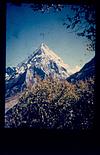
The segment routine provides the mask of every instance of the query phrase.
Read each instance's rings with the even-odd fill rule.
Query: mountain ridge
[[[25,59],[15,67],[8,67],[6,70],[6,93],[5,98],[10,97],[10,96],[20,92],[21,91],[22,91],[28,86],[32,83],[33,84],[37,82],[36,76],[39,76],[42,80],[48,77],[54,78],[56,77],[61,80],[62,79],[64,79],[68,81],[73,83],[79,80],[83,80],[95,74],[95,57],[83,66],[80,70],[80,71],[75,73],[71,75],[67,69],[66,65],[61,58],[50,49],[49,48],[46,44],[42,43],[31,55],[29,55],[27,59]]]
[[[20,91],[28,85],[29,85],[30,82],[34,83],[36,81],[35,79],[35,75],[37,75],[42,79],[44,79],[49,76],[53,78],[56,77],[60,79],[65,79],[70,75],[67,70],[66,64],[64,64],[63,60],[56,54],[50,49],[49,48],[46,44],[42,43],[39,47],[39,48],[34,51],[27,59],[25,59],[20,63],[13,69],[12,68],[14,67],[9,67],[11,74],[8,75],[6,71],[6,96],[9,96],[11,92],[16,90],[16,91],[20,90]]]
[[[67,79],[68,82],[70,82],[74,83],[78,81],[79,80],[85,80],[91,77],[95,76],[95,71],[96,57],[93,58],[82,67],[79,72],[77,72],[73,74],[69,77]]]

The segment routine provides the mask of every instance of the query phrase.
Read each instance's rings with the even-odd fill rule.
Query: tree
[[[86,5],[71,5],[67,5],[68,6],[73,13],[71,14],[67,14],[63,23],[63,25],[65,25],[68,31],[70,29],[73,33],[77,34],[79,37],[83,37],[87,38],[88,41],[87,46],[87,50],[91,51],[95,51],[96,34],[96,13],[95,4],[93,0],[90,4]],[[39,11],[43,13],[44,13],[50,10],[55,11],[61,11],[66,5],[60,3],[54,3],[50,2],[52,3],[42,3],[34,4],[36,3],[31,3],[30,6],[31,7],[33,11]],[[13,4],[17,6],[21,6],[22,3],[20,2],[18,3],[17,1],[16,3],[12,1],[12,5]]]
[[[21,95],[18,102],[15,106],[8,110],[5,116],[5,127],[10,128],[28,127],[37,128],[58,129],[72,129],[70,130],[77,129],[91,129],[93,126],[94,115],[95,105],[95,95],[94,91],[95,87],[95,83],[94,78],[90,78],[90,79],[84,81],[80,81],[75,84],[68,83],[68,82],[63,80],[53,79],[52,78],[52,82],[49,78],[42,81],[41,80],[35,85],[30,89],[27,88]]]
[[[90,4],[88,5],[68,5],[68,6],[73,12],[73,14],[68,14],[66,15],[65,22],[64,21],[63,25],[66,25],[67,30],[72,30],[72,32],[78,35],[78,36],[88,38],[86,39],[90,42],[87,45],[87,50],[91,51],[95,51],[96,34],[96,14],[95,16],[96,12],[95,5],[90,5]],[[31,7],[33,10],[34,11],[42,11],[40,12],[44,13],[50,10],[51,8],[53,12],[54,11],[60,11],[67,5],[61,4],[55,4],[49,3],[51,4],[32,4]]]
[[[96,17],[95,6],[93,5],[75,5],[70,6],[70,9],[74,12],[73,16],[67,15],[64,23],[63,24],[64,26],[65,24],[67,29],[71,29],[73,33],[74,31],[78,36],[85,37],[88,39],[89,43],[87,45],[87,50],[90,50],[95,51],[96,34]]]

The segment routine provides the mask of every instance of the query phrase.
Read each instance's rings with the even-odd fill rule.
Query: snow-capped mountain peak
[[[42,43],[38,49],[35,54],[38,53],[40,54],[41,52],[42,57],[46,57],[44,58],[55,61],[56,63],[63,67],[67,70],[68,65],[64,63],[62,59],[54,52],[44,43]],[[68,74],[67,76],[69,76]]]
[[[40,46],[40,50],[43,52],[45,52],[43,53],[47,55],[52,59],[57,59],[55,60],[59,59],[57,60],[63,62],[60,57],[51,50],[46,44],[42,43]]]
[[[50,49],[49,48],[46,44],[42,43],[39,47],[39,48],[34,51],[30,56],[19,64],[17,66],[14,71],[16,71],[10,76],[9,74],[9,81],[8,79],[7,81],[8,77],[6,78],[7,90],[8,88],[10,91],[11,87],[13,90],[13,86],[19,89],[23,88],[22,87],[22,85],[28,85],[30,81],[34,83],[35,79],[35,75],[37,75],[42,79],[43,79],[49,76],[53,78],[57,77],[57,78],[61,79],[65,79],[70,75],[67,69],[67,65],[65,64],[64,63],[62,59],[54,52]],[[5,75],[8,76],[7,74]]]

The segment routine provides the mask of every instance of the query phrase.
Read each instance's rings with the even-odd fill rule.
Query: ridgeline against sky
[[[63,59],[64,63],[68,64],[71,68],[73,72],[77,71],[80,68],[87,62],[93,58],[95,54],[96,53],[90,52],[91,53],[86,52],[86,40],[82,38],[78,38],[74,33],[68,33],[66,29],[63,25],[63,21],[65,18],[67,13],[69,13],[69,15],[72,15],[72,13],[68,6],[67,6],[61,10],[63,11],[57,12],[53,12],[52,10],[48,12],[43,13],[39,12],[35,12],[28,6],[30,5],[23,4],[21,7],[10,4],[7,4],[6,29],[6,66],[17,66],[19,62],[23,60],[35,50],[37,49],[42,42],[46,43],[57,55]]]

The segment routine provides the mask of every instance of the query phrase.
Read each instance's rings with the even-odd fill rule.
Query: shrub
[[[89,79],[89,80],[85,82],[81,81],[76,84],[71,84],[64,80],[60,80],[56,78],[54,79],[48,78],[44,80],[42,80],[38,79],[38,83],[34,84],[32,87],[28,87],[22,94],[17,105],[16,105],[6,113],[5,122],[5,127],[22,127],[43,128],[48,128],[65,129],[63,128],[70,129],[78,129],[89,128],[89,120],[90,121],[92,122],[93,113],[91,112],[91,108],[93,112],[93,109],[92,104],[94,97],[93,92],[94,94],[93,85],[94,87],[93,79]],[[88,126],[85,126],[85,123],[87,119],[88,125]],[[90,119],[90,114],[92,115],[91,117],[92,119]]]

